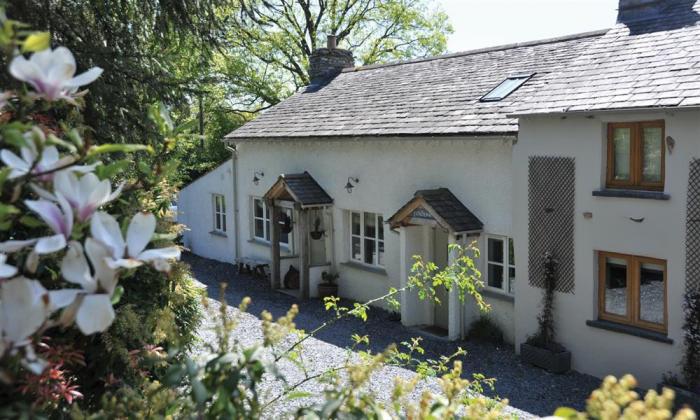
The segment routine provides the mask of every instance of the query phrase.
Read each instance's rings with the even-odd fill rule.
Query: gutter
[[[233,179],[232,191],[233,195],[234,237],[234,245],[235,257],[234,262],[240,258],[239,251],[240,253],[240,239],[239,222],[238,189],[238,176],[237,153],[236,145],[230,146],[225,143],[225,148],[231,152],[232,175]]]
[[[691,106],[656,106],[642,107],[614,108],[598,109],[576,110],[570,111],[563,107],[560,111],[544,111],[522,112],[510,114],[506,114],[508,118],[518,118],[532,116],[557,116],[564,117],[569,115],[574,116],[598,114],[624,113],[643,112],[671,112],[692,111],[700,109],[700,105],[695,105]]]

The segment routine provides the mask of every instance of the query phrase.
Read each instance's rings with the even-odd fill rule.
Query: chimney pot
[[[330,49],[336,49],[337,47],[337,36],[333,34],[331,34],[327,36],[327,48]]]
[[[337,48],[337,35],[328,35],[327,42],[327,48],[319,48],[312,52],[309,58],[309,73],[311,84],[316,85],[320,85],[336,76],[345,68],[349,68],[354,67],[354,60],[352,52],[341,48]]]

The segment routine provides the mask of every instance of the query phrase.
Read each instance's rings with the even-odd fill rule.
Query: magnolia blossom
[[[96,212],[91,219],[91,235],[109,250],[111,256],[107,260],[107,265],[112,268],[134,268],[139,266],[144,262],[151,262],[155,268],[161,271],[168,271],[170,267],[167,260],[180,258],[180,249],[175,246],[165,248],[144,250],[153,237],[156,227],[156,220],[154,214],[143,212],[134,215],[127,229],[126,240],[124,240],[118,223],[112,216],[104,212]]]
[[[20,148],[20,156],[7,149],[3,149],[0,153],[0,160],[11,169],[8,179],[12,179],[27,175],[30,171],[34,174],[40,174],[68,165],[74,161],[72,156],[60,157],[58,150],[55,146],[45,146],[46,138],[44,132],[37,128],[34,129],[24,134],[26,146]],[[42,180],[48,181],[52,179],[52,174],[45,174]]]
[[[76,210],[76,216],[79,221],[85,221],[101,206],[117,198],[124,184],[121,184],[113,193],[111,189],[111,184],[109,180],[101,180],[93,173],[88,173],[78,178],[76,174],[68,171],[62,171],[55,176],[54,187],[57,193],[63,195],[70,204]]]
[[[32,54],[28,60],[20,55],[14,58],[9,66],[9,70],[12,76],[31,85],[39,96],[51,101],[62,99],[72,102],[78,88],[91,83],[99,77],[103,70],[97,66],[75,77],[76,65],[73,54],[66,47],[59,47],[53,50],[49,48],[45,50]]]
[[[2,336],[0,342],[0,353],[4,353],[6,349],[22,346],[29,344],[28,338],[40,328],[50,314],[50,306],[48,293],[39,281],[28,279],[24,277],[20,277],[0,283],[0,332]]]
[[[11,265],[6,264],[7,259],[7,255],[0,253],[0,279],[5,279],[13,277],[17,274],[17,268]]]
[[[105,330],[110,326],[115,316],[111,301],[118,279],[116,270],[109,267],[106,263],[109,253],[107,249],[92,238],[87,238],[84,252],[80,243],[73,241],[69,244],[69,249],[61,263],[61,273],[66,281],[80,286],[82,289],[65,289],[57,292],[52,296],[54,306],[58,308],[71,306],[65,311],[69,312],[68,318],[74,318],[79,329],[86,335]],[[88,263],[88,258],[93,268]]]

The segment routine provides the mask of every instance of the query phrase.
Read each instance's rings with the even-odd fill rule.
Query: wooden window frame
[[[513,238],[506,236],[488,234],[485,237],[484,254],[484,260],[485,264],[484,275],[486,279],[484,283],[486,288],[510,295],[514,295],[514,290],[511,292],[511,286],[514,286],[515,280],[511,285],[510,276],[510,268],[515,269],[515,261],[511,261],[510,254],[510,245],[513,240]],[[491,265],[501,266],[503,270],[502,288],[489,285],[489,266]],[[496,240],[501,242],[503,257],[503,261],[501,262],[490,260],[489,249],[489,240]]]
[[[653,120],[655,121],[633,122],[624,122],[608,123],[606,187],[611,188],[634,189],[659,191],[663,191],[665,183],[665,120]],[[643,181],[643,149],[642,134],[644,128],[661,128],[661,178],[659,182],[647,182]],[[613,141],[614,131],[616,128],[630,128],[630,180],[614,180],[614,143]]]
[[[268,208],[264,199],[259,197],[253,197],[251,213],[252,217],[252,225],[251,227],[252,237],[256,240],[267,243],[270,243],[271,231],[271,219],[272,215]],[[280,236],[280,245],[285,248],[291,251],[292,250],[293,236],[293,232],[289,232],[286,243]],[[258,236],[255,227],[255,223],[258,219],[263,222],[263,236]],[[262,205],[263,214],[261,218],[255,214],[256,201],[259,201]],[[279,210],[283,212],[285,211],[289,213],[292,212],[290,208],[283,207]]]
[[[668,284],[667,261],[662,259],[603,251],[598,251],[598,319],[605,320],[663,333],[666,334],[668,329]],[[640,269],[642,263],[650,263],[663,266],[663,281],[664,285],[663,302],[664,306],[663,313],[664,320],[663,324],[658,324],[640,319],[641,306],[640,293]],[[606,258],[610,257],[627,260],[627,315],[625,316],[607,313],[605,310]]]
[[[212,194],[213,216],[213,230],[216,232],[225,233],[227,229],[226,211],[225,198],[222,194],[218,194],[214,193],[216,194]],[[220,199],[220,207],[216,207],[219,203]]]
[[[379,255],[380,243],[384,248],[384,252],[386,255],[386,247],[384,235],[385,234],[383,225],[384,221],[383,215],[378,213],[362,211],[349,211],[349,236],[350,240],[349,245],[349,257],[351,262],[371,267],[385,268],[384,264],[380,264],[379,259]],[[375,242],[376,256],[376,262],[374,258],[372,264],[365,262],[365,240],[372,240]],[[365,214],[374,215],[376,233],[374,237],[365,236]],[[360,242],[360,259],[356,259],[354,255],[352,246],[353,238],[358,238]],[[353,215],[357,213],[360,217],[360,234],[358,235],[353,233]],[[380,238],[379,231],[382,228],[382,238]]]

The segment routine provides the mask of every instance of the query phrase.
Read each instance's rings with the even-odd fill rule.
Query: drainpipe
[[[231,152],[232,172],[233,182],[232,189],[233,194],[234,228],[234,239],[235,257],[236,259],[240,258],[240,243],[239,219],[238,194],[237,196],[238,188],[238,177],[237,150],[234,144],[233,147],[226,144],[224,148]]]

